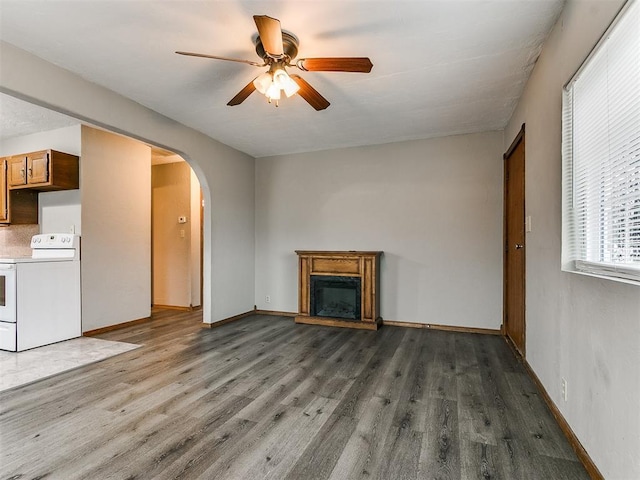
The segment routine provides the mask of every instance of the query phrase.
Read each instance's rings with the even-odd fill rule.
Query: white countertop
[[[33,258],[30,256],[0,256],[0,264],[6,264],[29,263],[43,262],[60,261],[66,261],[73,260],[70,258]]]

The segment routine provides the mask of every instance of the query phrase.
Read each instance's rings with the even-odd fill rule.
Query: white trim
[[[591,262],[582,260],[575,260],[575,268],[577,272],[581,272],[608,279],[618,280],[619,279],[625,280],[630,283],[640,286],[640,265],[636,267],[636,266],[606,263]]]

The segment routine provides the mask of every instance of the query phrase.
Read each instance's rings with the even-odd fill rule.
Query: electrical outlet
[[[267,303],[271,303],[271,299],[270,295],[266,295],[265,298],[265,302]]]
[[[562,397],[565,402],[568,400],[568,387],[566,379],[562,378]]]

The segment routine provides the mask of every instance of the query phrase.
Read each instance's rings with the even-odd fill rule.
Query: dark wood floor
[[[396,479],[584,479],[588,478],[534,386],[501,337],[392,327],[373,332],[294,324],[291,319],[256,315],[212,330],[200,328],[200,313],[160,311],[153,322],[103,334],[102,338],[144,344],[143,348],[26,386],[0,394],[0,477],[4,479],[219,479],[340,479],[363,478]]]

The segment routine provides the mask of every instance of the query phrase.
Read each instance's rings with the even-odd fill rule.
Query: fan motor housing
[[[283,51],[285,56],[292,60],[297,56],[299,43],[298,39],[292,34],[282,31],[283,43]],[[270,63],[271,56],[266,52],[264,48],[261,40],[259,36],[256,39],[256,52],[260,58],[264,59],[266,63]]]

